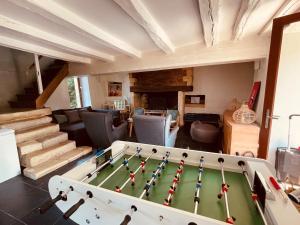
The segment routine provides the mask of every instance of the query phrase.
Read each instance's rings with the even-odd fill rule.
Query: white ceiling
[[[212,45],[217,46],[222,43],[235,39],[241,41],[251,37],[269,35],[273,18],[300,11],[300,0],[0,0],[0,45],[20,49],[20,45],[14,41],[22,41],[22,50],[50,56],[56,58],[62,58],[69,61],[87,62],[91,59],[95,58],[110,62],[120,55],[125,55],[135,58],[143,58],[143,54],[155,51],[160,51],[164,54],[172,54],[181,47],[196,44],[203,44],[203,48],[211,47],[204,37],[215,36],[217,41]],[[199,5],[204,12],[207,8],[207,13],[200,14]],[[32,45],[36,45],[36,50],[33,50]],[[214,14],[210,15],[211,10]]]

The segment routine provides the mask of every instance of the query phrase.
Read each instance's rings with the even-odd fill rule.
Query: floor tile
[[[17,219],[13,217],[14,216],[8,214],[1,210],[0,211],[0,225],[26,225],[26,224],[21,222]]]
[[[38,209],[35,209],[30,213],[21,219],[21,220],[30,225],[52,225],[62,218],[62,212],[55,206],[54,206],[45,213],[44,214],[40,214]]]
[[[26,215],[31,211],[36,208],[40,206],[49,196],[48,192],[40,189],[16,179],[12,179],[5,182],[0,185],[0,209],[20,219]]]

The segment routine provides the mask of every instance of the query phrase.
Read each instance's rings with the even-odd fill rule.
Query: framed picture
[[[108,82],[108,95],[109,97],[116,96],[122,96],[122,82]]]

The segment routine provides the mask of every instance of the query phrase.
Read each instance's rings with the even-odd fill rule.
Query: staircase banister
[[[68,74],[69,73],[68,64],[65,64],[53,79],[47,86],[42,93],[36,100],[36,108],[43,108],[45,103],[46,103],[49,98],[53,93],[62,81]]]

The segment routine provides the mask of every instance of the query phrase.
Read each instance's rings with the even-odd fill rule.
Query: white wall
[[[267,73],[267,59],[263,59],[259,61],[256,61],[256,66],[254,73],[254,82],[259,81],[261,82],[261,85],[259,93],[257,97],[257,102],[255,110],[256,111],[257,121],[257,122],[260,126],[262,121],[263,108],[265,92],[266,81]]]
[[[206,96],[206,101],[205,108],[191,107],[185,107],[185,112],[187,113],[191,112],[196,113],[212,113],[223,114],[232,99],[236,98],[240,101],[248,100],[251,90],[253,82],[254,71],[254,67],[252,61],[247,63],[241,63],[211,66],[195,67],[194,69],[193,84],[194,92],[188,92],[185,94],[197,94]]]
[[[89,81],[90,91],[92,106],[94,108],[102,108],[104,103],[111,103],[112,100],[121,99],[125,99],[122,97],[108,97],[108,82],[122,82],[122,88],[123,96],[126,96],[127,100],[130,101],[130,88],[129,77],[128,73],[114,73],[116,74],[102,75],[93,75],[89,76]]]
[[[9,48],[3,47],[0,46],[0,109],[1,111],[5,111],[9,106],[8,101],[12,100],[16,97],[15,96],[21,89],[20,79],[19,78],[14,59],[12,52]]]
[[[277,120],[273,120],[272,125],[271,133],[268,156],[269,160],[274,163],[275,157],[276,148],[280,146],[282,147],[287,146],[288,128],[288,116],[291,114],[300,114],[300,87],[299,89],[300,81],[300,41],[300,33],[291,33],[289,34],[284,34],[280,60],[277,84],[275,98],[274,109],[273,114],[281,117]],[[300,117],[293,119],[292,125],[292,146],[300,146]]]
[[[67,82],[67,78],[65,78],[60,84],[48,100],[45,105],[46,107],[50,107],[53,110],[62,109],[66,109],[70,108],[70,100],[68,90]]]

